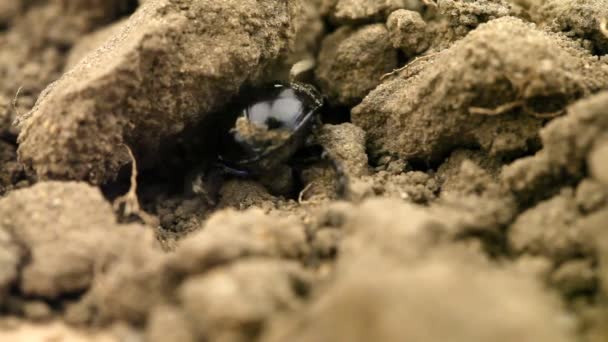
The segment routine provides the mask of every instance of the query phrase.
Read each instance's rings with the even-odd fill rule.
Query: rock
[[[21,118],[20,158],[39,178],[85,180],[98,185],[114,178],[120,168],[129,162],[122,144],[128,144],[142,160],[140,165],[152,164],[159,161],[161,147],[170,149],[169,139],[200,123],[229,100],[245,82],[263,82],[265,72],[286,54],[293,32],[290,22],[293,2],[241,0],[222,1],[200,0],[181,5],[169,0],[151,0],[144,3],[115,36],[75,66],[59,80],[45,90],[32,111]]]

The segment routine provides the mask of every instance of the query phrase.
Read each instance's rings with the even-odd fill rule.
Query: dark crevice
[[[16,148],[18,147],[17,140],[17,135],[14,134],[9,132],[0,132],[0,141],[1,141],[10,145]]]
[[[407,55],[400,49],[396,49],[397,55],[397,65],[400,66],[404,66],[408,64],[409,62],[413,61],[413,58],[411,58]]]
[[[339,124],[344,123],[351,122],[351,108],[344,106],[333,106],[326,104],[322,110],[321,117],[323,124]]]
[[[539,95],[531,97],[526,100],[526,107],[534,113],[542,115],[543,114],[557,113],[561,111],[567,107],[569,101],[567,97],[563,94],[553,94],[549,95]]]
[[[323,18],[323,22],[326,32],[326,36],[336,31],[340,26],[340,25],[335,24],[329,16],[324,16]],[[333,10],[329,12],[333,12]]]
[[[127,0],[126,3],[122,4],[125,7],[121,8],[121,13],[123,13],[123,16],[129,16],[135,12],[139,6],[139,1],[137,0]]]

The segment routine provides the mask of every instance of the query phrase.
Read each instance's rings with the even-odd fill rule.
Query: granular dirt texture
[[[546,256],[555,261],[560,262],[573,258],[590,254],[591,241],[587,241],[585,236],[574,223],[580,217],[572,189],[564,189],[562,193],[522,213],[510,228],[509,235],[513,248],[518,252]]]
[[[431,19],[430,23],[430,27],[433,37],[433,50],[440,50],[448,47],[455,41],[462,38],[481,24],[491,20],[513,14],[511,5],[508,1],[502,0],[457,1],[453,0],[436,0],[436,10],[439,15]]]
[[[259,209],[252,209],[242,212],[238,212],[228,209],[217,213],[208,219],[200,231],[192,234],[186,238],[180,243],[173,256],[169,257],[168,264],[175,273],[198,273],[210,268],[242,258],[259,257],[281,258],[303,260],[310,254],[305,228],[300,222],[291,218],[279,218],[266,215]]]
[[[267,321],[272,315],[292,310],[300,307],[309,290],[311,277],[297,264],[290,262],[252,259],[236,263],[218,271],[211,271],[206,274],[192,277],[185,281],[178,290],[178,296],[188,320],[199,339],[222,341],[248,341],[257,338]]]
[[[107,24],[129,13],[132,9],[129,4],[134,1],[114,0],[107,1],[91,0],[72,2],[57,0],[42,1],[17,0],[13,1],[5,1],[0,6],[0,28],[5,26],[6,30],[0,30],[0,98],[5,97],[11,100],[19,93],[16,109],[10,111],[11,121],[5,122],[0,118],[0,134],[7,130],[17,134],[17,128],[10,125],[19,113],[27,112],[33,105],[41,91],[51,82],[60,77],[67,51],[83,35]]]
[[[467,341],[602,342],[608,340],[608,88],[608,3],[604,0],[115,0],[110,1],[0,0],[0,340],[244,342],[252,341]],[[234,104],[273,82],[287,83],[297,81],[315,85],[325,102],[318,114],[295,131],[307,134],[300,149],[277,170],[252,174],[233,168],[218,156],[219,126]],[[233,128],[273,132],[273,120],[258,128],[242,117]],[[281,107],[284,99],[273,98],[272,106]]]
[[[387,26],[393,47],[401,49],[407,56],[415,56],[425,51],[429,46],[430,37],[427,31],[426,23],[420,14],[416,11],[398,10],[391,13],[387,20],[386,26]]]
[[[119,33],[79,63],[44,92],[31,112],[21,118],[20,159],[41,178],[86,180],[97,184],[115,178],[120,167],[128,162],[121,144],[126,143],[147,163],[154,163],[161,145],[183,131],[186,126],[195,125],[226,102],[245,81],[257,82],[263,79],[264,70],[285,55],[293,34],[290,22],[291,1],[221,1],[198,1],[187,6],[176,1],[148,0],[123,26]]]
[[[368,95],[352,112],[353,123],[365,129],[368,134],[371,156],[391,155],[430,162],[441,160],[452,149],[465,146],[477,146],[493,155],[527,152],[542,124],[542,117],[560,114],[568,103],[607,86],[608,66],[599,62],[583,50],[561,37],[540,31],[518,19],[506,17],[484,24],[448,49],[403,71],[397,76],[385,82]],[[521,60],[520,52],[530,58]]]
[[[321,89],[329,98],[332,103],[340,105],[356,105],[371,90],[379,84],[381,76],[393,70],[397,65],[397,53],[390,43],[388,29],[382,24],[374,24],[354,29],[346,26],[329,35],[324,39],[319,56],[320,61],[316,76],[319,81]]]
[[[105,258],[107,253],[116,253],[115,248],[121,248],[121,243],[128,244],[138,242],[122,240],[124,229],[132,238],[141,239],[146,232],[143,227],[135,225],[119,227],[113,215],[110,204],[104,199],[100,191],[83,183],[51,183],[38,183],[30,188],[14,191],[0,201],[1,222],[0,227],[8,245],[6,251],[17,249],[19,257],[16,264],[18,273],[11,280],[19,291],[25,295],[51,299],[85,290],[91,285],[95,274],[95,266],[99,259]],[[13,274],[15,267],[5,267],[3,273]]]
[[[532,279],[508,270],[491,269],[477,261],[468,259],[457,255],[435,256],[405,268],[380,258],[362,257],[337,272],[337,276],[301,313],[285,317],[277,317],[263,341],[400,341],[404,340],[429,341],[448,340],[455,341],[488,340],[509,341],[570,341],[572,334],[567,318],[557,313],[558,304],[552,296],[548,296]],[[460,319],[463,309],[470,313],[466,320]],[[530,310],[530,303],[535,303],[536,310]],[[451,297],[446,303],[439,298]]]
[[[533,20],[545,27],[553,31],[562,32],[566,35],[580,42],[582,46],[588,49],[594,54],[603,55],[608,53],[608,38],[601,31],[602,20],[608,19],[608,1],[604,0],[576,0],[572,1],[558,0],[551,0],[539,2],[533,5],[530,10]]]
[[[580,180],[587,172],[587,161],[596,142],[600,142],[605,134],[605,129],[608,125],[606,110],[608,103],[608,92],[603,92],[580,101],[568,108],[566,115],[551,122],[539,132],[544,147],[533,156],[517,160],[503,170],[502,179],[515,193],[524,198],[538,197],[552,193],[562,185]]]
[[[360,23],[374,21],[381,21],[387,17],[390,13],[398,9],[419,9],[421,5],[420,1],[413,0],[325,0],[325,5],[329,9],[331,19],[341,24],[345,24]]]

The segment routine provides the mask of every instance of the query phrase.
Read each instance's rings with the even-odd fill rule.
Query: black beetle
[[[259,87],[243,89],[228,107],[218,113],[214,129],[217,136],[217,159],[212,169],[196,175],[189,185],[194,193],[203,194],[213,203],[216,190],[209,190],[209,182],[218,187],[225,175],[256,178],[274,193],[282,195],[291,190],[293,183],[277,188],[276,186],[281,178],[289,182],[293,181],[292,169],[286,165],[297,151],[314,143],[315,131],[321,126],[320,113],[324,102],[320,93],[311,85],[299,82],[283,83],[279,82]],[[330,159],[339,176],[339,195],[344,191],[343,174],[338,163]],[[323,151],[321,157],[329,157]]]
[[[313,87],[302,83],[293,83],[289,85],[278,83],[256,89],[254,92],[248,92],[241,96],[238,102],[243,104],[240,110],[225,116],[224,124],[219,128],[222,132],[218,153],[218,161],[228,169],[233,170],[237,173],[246,173],[259,176],[263,172],[267,172],[286,162],[298,149],[304,145],[312,130],[318,123],[318,115],[323,103],[322,97]]]

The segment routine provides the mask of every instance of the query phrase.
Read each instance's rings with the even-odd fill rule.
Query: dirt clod
[[[7,263],[3,269],[5,273],[4,279],[10,280],[23,295],[55,300],[64,295],[72,295],[82,293],[94,285],[100,269],[109,269],[117,252],[129,250],[136,254],[148,242],[148,248],[153,248],[152,234],[140,225],[118,225],[110,205],[102,196],[99,190],[82,183],[47,182],[37,184],[29,188],[14,191],[0,201],[0,211],[2,215],[0,229],[8,240],[5,253],[15,249],[17,254],[7,255],[3,260]]]
[[[393,11],[400,9],[420,9],[421,3],[417,0],[329,0],[325,2],[333,4],[331,16],[334,20],[343,24],[373,21],[381,21]]]
[[[20,289],[26,294],[54,298],[62,294],[78,292],[87,288],[91,283],[96,242],[89,239],[90,234],[104,234],[107,228],[115,225],[109,204],[103,199],[99,191],[83,184],[71,183],[40,183],[31,188],[13,192],[0,201],[0,211],[2,215],[1,229],[11,236],[25,257],[29,259],[21,271]]]
[[[601,0],[113,0],[0,0],[0,340],[273,342],[278,341],[502,341],[603,342],[608,340],[608,162],[608,2]],[[250,174],[221,159],[219,134],[236,96],[246,89],[296,81],[316,87],[325,101],[309,126],[293,129],[304,134],[301,147],[271,171]],[[263,116],[269,125],[263,132],[242,119],[235,123],[243,139],[281,146],[294,136]],[[268,102],[280,116],[282,101]],[[262,162],[275,165],[272,154]]]
[[[372,155],[397,154],[404,158],[412,158],[435,162],[454,148],[475,144],[493,155],[525,151],[534,140],[542,122],[529,114],[564,110],[567,104],[608,84],[606,82],[608,71],[582,50],[561,38],[538,30],[520,20],[508,17],[495,20],[483,25],[470,34],[430,60],[418,64],[415,77],[408,73],[385,82],[366,97],[364,101],[352,110],[353,122],[367,131]],[[493,108],[515,100],[523,100],[526,104],[521,109],[499,116],[487,116],[471,114],[468,108],[475,107]],[[522,51],[535,58],[521,60],[519,56]],[[588,63],[595,64],[594,72],[586,72]]]
[[[574,224],[579,217],[579,214],[572,189],[566,189],[559,195],[536,206],[521,214],[510,229],[509,237],[515,250],[521,253],[529,253],[533,255],[544,255],[559,262],[581,255],[589,254],[590,241],[585,241],[583,235],[578,231]]]
[[[200,231],[182,241],[169,262],[170,268],[176,272],[187,273],[195,273],[242,258],[257,257],[266,257],[300,259],[306,257],[309,253],[304,227],[294,219],[280,219],[267,216],[260,209],[252,209],[242,212],[227,209],[212,216],[207,221]]]
[[[393,47],[401,49],[407,56],[415,56],[425,51],[429,46],[429,34],[426,30],[426,23],[418,12],[405,10],[397,10],[389,16],[386,24],[390,34],[390,37]]]
[[[584,176],[588,155],[594,146],[595,142],[601,139],[608,124],[605,108],[608,103],[608,92],[603,92],[576,103],[569,107],[566,115],[551,122],[539,132],[544,147],[532,157],[522,158],[517,160],[503,170],[502,175],[503,180],[515,193],[524,198],[538,197],[552,193],[562,184],[577,180]]]
[[[316,76],[319,81],[321,89],[330,99],[333,103],[341,105],[356,105],[370,91],[379,84],[382,75],[394,69],[397,65],[397,54],[390,42],[388,31],[383,24],[374,24],[359,28],[343,27],[326,37],[323,42],[319,56],[319,66],[316,72]]]
[[[562,32],[568,36],[577,40],[594,54],[602,55],[608,53],[608,39],[602,32],[601,24],[603,19],[608,17],[608,1],[604,0],[576,0],[572,1],[556,0],[549,0],[534,4],[530,10],[533,20],[553,31]]]
[[[180,6],[169,0],[146,1],[113,38],[84,59],[44,92],[32,111],[21,119],[20,159],[41,178],[86,180],[98,184],[115,178],[120,167],[127,163],[126,155],[119,152],[121,142],[128,144],[142,160],[142,165],[157,162],[161,142],[182,132],[186,126],[195,125],[221,106],[247,81],[254,82],[263,80],[264,72],[286,53],[291,34],[290,19],[290,8],[292,1],[281,2],[269,1],[198,1],[189,6]],[[217,46],[213,49],[202,48],[206,46]]]
[[[366,259],[360,260],[338,276],[303,312],[285,318],[277,317],[264,341],[335,341],[339,340],[358,341],[399,341],[406,340],[429,341],[446,340],[457,341],[486,340],[510,341],[515,338],[524,341],[570,341],[571,327],[566,320],[554,311],[557,307],[554,298],[543,293],[540,287],[530,278],[518,277],[507,271],[491,270],[484,266],[466,265],[464,260],[453,256],[453,260],[446,260],[438,257],[427,259],[422,263],[404,268],[386,266],[386,259]],[[467,306],[469,315],[467,320],[460,320],[463,308]],[[453,299],[446,302],[439,299],[448,296]],[[528,310],[532,301],[535,305],[536,310]],[[386,267],[377,268],[380,263]]]
[[[303,297],[307,294],[310,280],[306,273],[297,264],[290,262],[259,260],[249,260],[235,263],[224,270],[218,271],[212,271],[207,274],[190,278],[179,288],[179,298],[190,323],[200,339],[223,341],[248,341],[256,338],[262,330],[266,321],[271,315],[295,309],[300,305]]]

